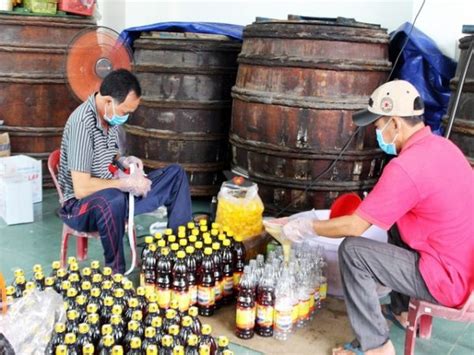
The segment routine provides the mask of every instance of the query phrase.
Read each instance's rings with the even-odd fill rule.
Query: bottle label
[[[165,289],[157,288],[157,299],[159,307],[163,309],[168,309],[170,304],[171,298],[171,290],[169,289]]]
[[[210,307],[208,306],[213,306],[215,303],[215,288],[213,287],[198,286],[197,298],[197,302],[199,306]]]
[[[233,276],[225,276],[223,281],[224,285],[224,296],[226,297],[228,296],[232,296],[234,288],[234,280]]]
[[[288,331],[291,329],[293,321],[292,314],[293,316],[292,307],[292,306],[290,302],[286,303],[288,304],[283,304],[275,306],[274,317],[274,328],[277,330],[284,331]]]
[[[221,281],[217,281],[216,279],[215,286],[215,297],[216,301],[218,301],[222,299],[223,295],[223,282]]]
[[[255,307],[249,308],[245,308],[237,306],[236,315],[236,324],[237,328],[242,329],[253,329],[255,325],[256,308]]]
[[[305,300],[300,300],[300,301],[298,305],[298,316],[300,320],[305,320],[308,318],[310,309],[310,300],[308,299],[303,299]]]
[[[296,323],[298,319],[299,315],[299,303],[296,303],[292,305],[292,313],[291,315],[293,324],[294,323]]]
[[[311,295],[310,293],[309,300],[309,308],[310,312],[314,311],[315,307],[315,296],[313,292]]]
[[[185,312],[189,309],[190,301],[190,295],[188,291],[179,291],[173,290],[172,294],[172,298],[173,300],[177,300],[179,305],[179,309],[181,312]]]
[[[240,277],[241,279],[242,272],[236,271],[234,271],[233,278],[234,289],[235,288],[237,288],[240,282]]]
[[[195,305],[197,302],[197,293],[198,287],[195,285],[190,285],[189,287],[190,301],[190,305]]]
[[[327,292],[328,286],[327,282],[321,283],[319,292],[320,294],[320,299],[321,301],[325,300],[327,296]]]
[[[257,324],[261,327],[272,327],[273,323],[274,308],[271,306],[257,305],[256,316],[256,320]]]

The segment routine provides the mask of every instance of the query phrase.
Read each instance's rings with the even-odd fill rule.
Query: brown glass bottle
[[[198,283],[198,288],[197,303],[200,315],[205,316],[212,316],[214,312],[215,308],[215,289],[214,262],[212,256],[212,249],[207,247],[204,251],[204,256],[202,264],[202,271]]]

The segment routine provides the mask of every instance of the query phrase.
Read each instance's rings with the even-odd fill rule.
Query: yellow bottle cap
[[[162,345],[165,347],[171,347],[173,343],[173,338],[169,335],[164,335],[162,339]]]
[[[192,321],[193,322],[191,317],[190,316],[186,316],[182,318],[182,326],[186,327],[190,327],[192,325]]]
[[[199,221],[199,225],[202,226],[207,226],[207,221],[206,219],[202,219],[200,220]]]
[[[91,282],[89,281],[83,281],[81,284],[81,289],[85,291],[87,291],[91,290],[92,286]]]
[[[95,287],[91,289],[91,296],[94,297],[99,297],[101,293],[101,290],[99,288]]]
[[[151,324],[152,327],[156,328],[160,328],[162,325],[162,318],[158,316],[154,316],[152,319]]]
[[[61,266],[60,261],[53,261],[51,265],[52,269],[54,270],[58,270],[60,267]]]
[[[166,318],[167,319],[171,319],[175,318],[177,313],[176,312],[174,309],[168,309],[165,314]]]
[[[211,226],[213,230],[214,229],[218,229],[216,230],[220,229],[220,224],[215,222],[213,222]]]
[[[189,254],[193,254],[195,250],[196,249],[192,246],[187,246],[186,249],[186,253]]]
[[[184,251],[180,250],[179,252],[178,250],[177,256],[180,260],[181,259],[185,258],[186,254]]]
[[[56,323],[54,327],[55,332],[57,333],[61,333],[65,332],[66,328],[66,327],[64,323]]]
[[[27,291],[28,290],[31,291],[35,289],[36,287],[35,283],[30,281],[28,282],[27,282],[25,287]]]
[[[114,339],[112,335],[108,334],[107,334],[103,336],[103,344],[107,347],[109,348],[113,346],[114,344]]]
[[[171,244],[171,250],[173,251],[177,251],[179,248],[179,244],[175,243]]]
[[[148,338],[153,338],[156,334],[156,329],[153,327],[147,327],[145,330],[145,337]]]
[[[130,342],[130,347],[135,350],[140,349],[142,343],[140,338],[138,337],[133,337]]]
[[[113,314],[110,319],[110,323],[115,326],[116,326],[122,323],[122,319],[120,315],[114,314]]]
[[[67,264],[70,265],[74,263],[78,264],[77,263],[77,261],[76,257],[72,256],[69,256],[67,260]]]
[[[67,311],[67,318],[68,320],[72,320],[72,321],[78,318],[78,312],[74,309],[72,309]]]
[[[145,296],[146,292],[146,289],[144,287],[140,286],[139,286],[136,291],[137,293],[137,295],[141,296]]]
[[[162,256],[166,256],[169,255],[169,248],[167,247],[165,247],[161,249],[161,254]]]
[[[167,239],[169,244],[177,242],[176,241],[176,237],[175,235],[171,235],[167,237],[169,238]]]
[[[113,284],[112,283],[110,280],[106,280],[102,282],[102,289],[106,289],[107,290],[111,289]]]
[[[158,246],[159,248],[163,248],[166,247],[166,241],[162,239],[158,241]]]
[[[128,291],[129,290],[133,290],[133,282],[129,280],[127,280],[123,282],[123,288]]]
[[[103,336],[112,334],[113,330],[112,325],[110,324],[104,324],[101,329],[101,333]]]
[[[193,229],[191,233],[192,233],[193,236],[198,236],[199,234],[199,230],[197,229]]]
[[[94,260],[90,262],[92,263],[90,264],[92,269],[99,269],[100,267],[100,262],[98,260]]]
[[[151,236],[146,236],[145,238],[145,242],[146,244],[150,244],[153,243],[154,238]]]
[[[220,249],[220,244],[216,242],[212,244],[212,249],[217,251],[218,250]]]
[[[186,238],[186,234],[185,230],[178,232],[178,239],[181,239]]]
[[[112,314],[114,315],[118,315],[118,316],[122,315],[123,311],[123,307],[121,305],[115,304],[114,304],[112,308]]]
[[[197,241],[195,244],[195,248],[197,249],[201,249],[203,248],[203,244],[202,241]]]
[[[193,317],[197,317],[198,315],[198,308],[195,306],[191,306],[188,311],[189,316]]]
[[[83,268],[81,273],[82,273],[83,276],[89,276],[93,273],[92,272],[91,268],[87,267]]]
[[[66,276],[66,270],[63,268],[61,268],[57,270],[57,273],[56,273],[59,278],[62,278]]]
[[[55,351],[55,355],[67,355],[68,353],[67,347],[68,346],[61,344],[57,346]]]
[[[181,239],[179,242],[179,244],[181,247],[185,247],[188,243],[189,242],[185,239]]]
[[[147,346],[146,351],[146,355],[158,355],[158,349],[156,345],[155,344],[151,344]]]
[[[204,254],[207,255],[212,255],[212,248],[206,247],[204,251]]]
[[[115,355],[122,355],[124,354],[123,347],[120,345],[114,345],[112,349],[112,354]]]
[[[76,289],[74,288],[70,288],[68,289],[67,290],[67,297],[72,298],[72,297],[76,297],[78,293]]]
[[[154,244],[150,244],[148,247],[151,252],[155,252],[157,249],[157,245],[153,243]]]
[[[112,307],[114,304],[115,303],[113,298],[109,296],[106,296],[104,299],[104,305],[110,307]]]
[[[43,271],[41,270],[43,270],[41,265],[39,264],[35,264],[33,267],[33,271],[34,273],[41,272]]]
[[[223,245],[226,247],[230,246],[231,243],[230,240],[226,239],[223,241]]]
[[[69,264],[69,267],[70,271],[77,272],[79,270],[79,266],[77,262],[75,263],[73,263]]]
[[[189,346],[196,346],[198,343],[198,339],[197,335],[193,334],[190,334],[188,337],[187,342]]]
[[[124,289],[120,288],[116,288],[114,291],[114,297],[117,298],[123,298],[125,293]]]
[[[203,324],[201,330],[202,334],[206,335],[210,335],[212,331],[212,329],[211,325],[207,324]]]
[[[178,310],[179,306],[179,301],[175,298],[173,298],[170,302],[170,308],[174,310]]]
[[[191,243],[195,243],[197,241],[197,237],[194,235],[190,235],[188,238],[189,242]]]
[[[195,228],[195,226],[194,222],[188,222],[187,225],[187,229],[190,230],[191,230]]]
[[[104,275],[108,276],[112,275],[112,269],[109,267],[104,267],[102,273]]]
[[[78,295],[75,300],[76,303],[81,306],[85,305],[87,301],[87,298],[83,295]]]
[[[21,269],[16,269],[14,272],[14,277],[16,278],[20,276],[24,276],[24,271]]]
[[[138,306],[139,302],[138,303],[138,299],[134,298],[130,298],[128,301],[128,305],[130,308],[134,308]]]
[[[7,286],[6,289],[6,295],[9,296],[13,296],[15,293],[15,287],[13,286]]]
[[[234,237],[236,238],[234,238],[236,242],[242,242],[243,241],[242,236],[238,235],[236,236]]]
[[[164,233],[166,235],[171,235],[173,234],[173,230],[171,228],[167,228]]]
[[[82,348],[83,352],[84,355],[93,355],[95,350],[94,345],[90,343],[85,343]]]
[[[178,345],[173,348],[173,355],[184,355],[184,347],[180,345]]]
[[[73,333],[66,333],[65,337],[65,341],[64,339],[66,345],[71,345],[75,343],[76,341],[76,335]]]
[[[155,303],[150,303],[148,306],[148,312],[151,313],[158,313],[159,309],[158,305]]]
[[[50,287],[54,285],[54,281],[55,281],[54,277],[47,277],[45,280],[45,285],[46,287]]]
[[[216,237],[218,236],[219,232],[217,229],[212,229],[211,232],[211,236]]]
[[[171,325],[168,330],[169,334],[173,336],[177,336],[179,333],[179,331],[180,329],[178,325]]]
[[[97,313],[98,309],[98,305],[94,303],[89,303],[86,307],[86,312],[90,314],[91,313]]]
[[[90,313],[92,314],[88,314],[87,318],[87,322],[90,324],[97,324],[99,321],[99,315],[96,313]]]
[[[137,310],[132,312],[132,320],[138,321],[138,322],[142,321],[143,317],[142,311],[141,310]]]
[[[84,334],[88,333],[90,329],[89,325],[86,323],[80,323],[78,327],[79,331],[79,333]]]
[[[209,345],[205,344],[199,346],[199,355],[210,355],[210,349]]]
[[[101,274],[94,274],[92,278],[93,283],[102,283],[103,278]]]
[[[227,347],[229,344],[229,339],[225,336],[220,336],[218,339],[218,346],[221,347]]]
[[[123,279],[124,278],[122,274],[118,273],[117,273],[113,275],[113,281],[118,284],[121,283],[122,283]]]

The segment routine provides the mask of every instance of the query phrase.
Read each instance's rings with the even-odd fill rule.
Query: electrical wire
[[[315,177],[306,187],[294,200],[296,200],[300,197],[307,193],[311,187],[325,175],[334,168],[334,167],[346,151],[352,141],[359,131],[360,131],[361,127],[358,127],[349,138],[343,146],[339,154],[326,169]],[[423,0],[413,21],[404,43],[401,48],[394,62],[394,63],[385,83],[390,80],[401,56],[406,46],[407,45],[416,22],[425,4],[426,0]],[[293,202],[291,202],[279,211],[276,215],[276,217],[279,217],[293,205]]]

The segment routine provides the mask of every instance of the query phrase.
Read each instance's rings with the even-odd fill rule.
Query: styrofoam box
[[[41,161],[25,155],[17,155],[9,157],[0,158],[0,178],[5,177],[15,177],[19,176],[24,178],[32,183],[32,197],[33,203],[42,202],[42,170]]]
[[[339,270],[338,253],[338,249],[344,238],[336,238],[317,237],[309,239],[311,243],[322,246],[324,249],[325,258],[328,265],[327,269],[328,283],[328,294],[338,297],[343,297],[342,283]],[[363,237],[382,242],[387,242],[387,232],[376,226],[372,225],[367,231],[362,234]],[[317,217],[321,220],[325,220],[329,219],[330,210],[315,210]],[[385,287],[381,286],[377,290],[380,297],[386,296],[390,290]]]
[[[0,177],[0,216],[8,225],[24,223],[30,223],[34,221],[33,212],[33,203],[32,182],[21,176],[15,176],[13,177]]]

